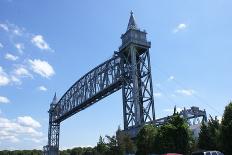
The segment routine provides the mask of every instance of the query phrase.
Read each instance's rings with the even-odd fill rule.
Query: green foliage
[[[116,133],[116,137],[118,145],[119,148],[121,153],[126,154],[124,153],[128,154],[131,154],[135,152],[135,145],[133,141],[131,139],[129,135],[124,132],[122,132],[120,128],[119,128],[117,132]]]
[[[153,152],[153,150],[154,142],[157,131],[155,126],[151,125],[145,125],[139,132],[137,136],[136,142],[137,150],[136,154],[139,155],[146,155]]]
[[[98,141],[97,146],[95,148],[96,152],[100,155],[122,155],[126,153],[133,153],[134,151],[135,146],[134,146],[133,142],[128,135],[123,132],[119,129],[118,130],[116,133],[116,136],[110,136],[106,135],[105,137],[106,141],[105,143],[104,137],[103,139],[100,135],[99,142]]]
[[[173,152],[185,154],[189,153],[194,143],[194,140],[193,140],[191,131],[190,131],[188,126],[186,120],[180,117],[180,115],[174,112],[174,115],[171,117],[167,123],[157,129],[155,126],[151,125],[146,125],[142,128],[138,134],[136,142],[137,147],[137,151],[136,154],[139,155],[145,155],[153,153],[164,153]]]
[[[210,115],[210,120],[208,122],[208,127],[210,139],[210,147],[211,151],[212,149],[216,150],[220,150],[220,125],[219,121],[216,116],[214,120]]]
[[[226,155],[227,155],[231,154],[232,150],[232,102],[230,102],[228,106],[225,107],[227,108],[225,108],[223,117],[221,125],[221,136],[222,148],[225,154]]]
[[[209,150],[210,148],[210,146],[209,145],[211,140],[208,127],[207,126],[205,123],[202,123],[199,135],[198,143],[198,147],[201,149]]]
[[[201,125],[201,129],[199,134],[198,143],[198,147],[199,149],[208,150],[222,150],[221,147],[221,141],[220,132],[221,126],[216,116],[214,120],[210,115],[210,119],[209,119],[207,124],[204,123]]]
[[[179,114],[174,114],[170,119],[167,124],[165,124],[162,126],[158,128],[158,132],[155,138],[154,147],[155,153],[162,153],[173,152],[185,154],[189,153],[194,143],[192,136],[191,131],[190,131],[186,121],[182,118],[181,118]]]
[[[98,155],[96,152],[95,148],[87,147],[82,147],[84,148],[78,147],[76,147],[76,148],[64,150],[62,151],[60,151],[60,155]]]
[[[107,141],[108,141],[107,145],[109,149],[106,154],[109,155],[122,155],[123,154],[122,149],[118,146],[118,142],[117,141],[116,136],[111,136],[113,137],[109,136],[106,135]]]
[[[104,137],[103,139],[101,135],[99,138],[99,142],[98,142],[96,147],[96,151],[101,154],[105,154],[108,150],[108,147],[104,141]]]
[[[5,150],[1,151],[0,150],[0,155],[42,155],[42,151],[40,150],[16,150],[12,151]]]

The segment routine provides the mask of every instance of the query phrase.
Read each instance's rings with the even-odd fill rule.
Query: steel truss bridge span
[[[113,93],[118,90],[122,87],[122,76],[121,57],[115,55],[110,59],[95,68],[86,74],[70,87],[70,89],[63,95],[54,108],[54,113],[55,115],[54,122],[60,122],[80,111],[83,110],[93,104],[105,97]]]
[[[147,41],[146,35],[147,33],[138,29],[132,12],[131,14],[126,32],[121,36],[122,42],[118,52],[115,52],[112,58],[101,64],[86,74],[70,87],[66,93],[61,98],[57,103],[56,95],[55,95],[49,109],[48,145],[44,147],[44,155],[58,155],[59,149],[59,145],[60,123],[69,117],[81,111],[107,96],[122,88],[123,109],[124,131],[128,133],[131,137],[135,137],[138,132],[139,128],[148,123],[155,123],[155,114],[152,83],[150,59],[149,50],[151,43]]]

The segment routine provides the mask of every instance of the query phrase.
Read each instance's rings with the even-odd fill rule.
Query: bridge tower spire
[[[121,54],[123,70],[123,83],[122,88],[123,104],[124,130],[129,132],[127,133],[133,137],[136,136],[139,129],[141,127],[145,124],[150,123],[155,123],[155,114],[153,94],[151,71],[150,59],[149,50],[151,43],[147,41],[146,32],[139,29],[137,25],[132,11],[131,12],[129,22],[127,27],[127,31],[121,36],[122,44],[119,48],[119,53]]]
[[[129,21],[127,28],[127,32],[129,29],[138,29],[137,26],[136,22],[135,21],[134,14],[133,16],[133,11],[131,11],[131,13]]]

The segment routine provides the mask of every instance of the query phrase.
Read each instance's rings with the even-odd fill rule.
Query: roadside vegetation
[[[100,136],[97,145],[94,147],[88,147],[84,148],[78,147],[71,149],[60,151],[60,155],[117,155],[134,154],[139,155],[158,154],[162,154],[170,152],[180,153],[186,155],[191,154],[192,151],[203,150],[218,150],[222,152],[226,155],[230,155],[232,151],[232,102],[230,102],[225,108],[223,116],[221,122],[216,118],[210,117],[207,124],[203,123],[201,127],[198,140],[194,139],[191,131],[188,126],[187,121],[184,119],[176,112],[171,116],[167,123],[159,127],[152,125],[146,125],[142,128],[140,130],[136,139],[131,140],[129,136],[119,128],[114,136],[110,136],[106,135],[105,137]],[[34,150],[24,150],[22,151],[16,150],[14,151],[0,151],[0,155],[38,155],[42,154],[42,151]]]

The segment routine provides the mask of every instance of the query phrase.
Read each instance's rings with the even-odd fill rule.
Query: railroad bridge
[[[60,125],[62,121],[81,111],[122,88],[124,129],[131,137],[135,137],[142,126],[149,123],[159,125],[165,122],[166,118],[158,119],[156,124],[153,91],[150,60],[149,50],[152,44],[147,39],[145,30],[141,31],[138,27],[132,12],[131,13],[126,32],[121,35],[122,43],[118,51],[114,52],[113,57],[91,70],[73,84],[58,101],[56,95],[55,95],[51,104],[50,103],[49,116],[48,143],[44,148],[44,155],[58,155],[59,149],[59,143]]]
[[[147,123],[155,123],[155,115],[152,82],[149,49],[151,47],[151,43],[147,40],[145,31],[141,31],[137,26],[132,11],[131,13],[126,32],[121,37],[122,43],[117,52],[115,52],[112,58],[104,62],[87,73],[71,86],[61,98],[57,102],[56,95],[54,98],[50,106],[49,113],[48,145],[44,147],[44,153],[50,155],[57,155],[59,150],[59,143],[60,123],[66,119],[90,106],[105,97],[122,88],[123,108],[124,130],[132,136],[136,135],[139,127],[140,127]]]

